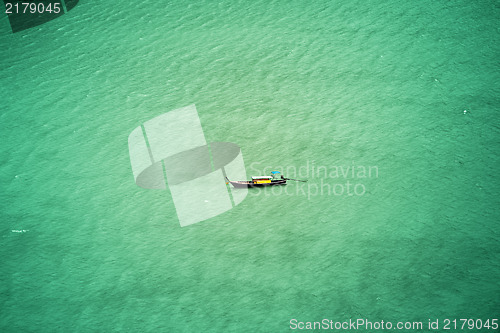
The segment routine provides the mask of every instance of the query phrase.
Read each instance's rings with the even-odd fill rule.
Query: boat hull
[[[263,187],[281,185],[286,185],[286,180],[273,180],[269,183],[254,183],[250,181],[228,181],[236,188],[244,188]]]

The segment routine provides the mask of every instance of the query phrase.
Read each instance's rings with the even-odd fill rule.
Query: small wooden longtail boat
[[[233,187],[238,188],[245,188],[260,187],[280,185],[286,185],[287,180],[295,180],[295,179],[284,178],[278,171],[274,171],[270,173],[274,176],[256,176],[252,177],[252,180],[248,181],[231,181],[226,177],[227,182],[226,184],[230,183]],[[300,181],[305,182],[302,180],[297,180],[295,181]]]

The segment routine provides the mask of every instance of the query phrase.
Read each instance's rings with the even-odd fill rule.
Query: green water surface
[[[6,15],[0,21],[0,80],[2,87],[0,102],[0,332],[291,332],[290,319],[305,321],[364,319],[375,321],[422,321],[425,328],[408,332],[430,332],[427,319],[500,319],[499,148],[499,35],[500,7],[498,1],[394,1],[137,1],[82,1],[68,13],[48,23],[12,34]],[[170,192],[142,189],[134,183],[126,138],[134,128],[160,114],[195,102],[207,142],[232,141],[241,147],[249,177],[269,169],[283,169],[296,178],[301,167],[308,183],[289,183],[287,192],[253,191],[233,210],[192,226],[180,228]],[[356,194],[338,193],[348,183],[358,185]],[[371,176],[357,171],[372,166]]]

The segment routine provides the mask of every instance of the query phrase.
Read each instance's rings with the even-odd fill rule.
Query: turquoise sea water
[[[428,319],[465,318],[500,319],[499,148],[499,31],[500,7],[498,1],[264,1],[130,2],[119,0],[111,2],[81,1],[72,11],[43,25],[13,34],[5,16],[0,21],[0,81],[3,87],[0,100],[0,236],[0,331],[5,332],[289,332],[291,319],[306,321],[365,319],[376,321],[423,321],[426,333]],[[207,141],[230,141],[241,146],[249,177],[261,171],[290,168],[286,176],[308,178],[308,183],[289,183],[286,192],[252,191],[241,204],[221,215],[189,227],[180,228],[170,191],[145,190],[134,184],[126,139],[132,130],[145,121],[163,113],[195,102]],[[349,182],[357,186],[358,194],[337,193]],[[357,172],[371,166],[374,171],[370,177]],[[339,174],[354,166],[356,173]]]

